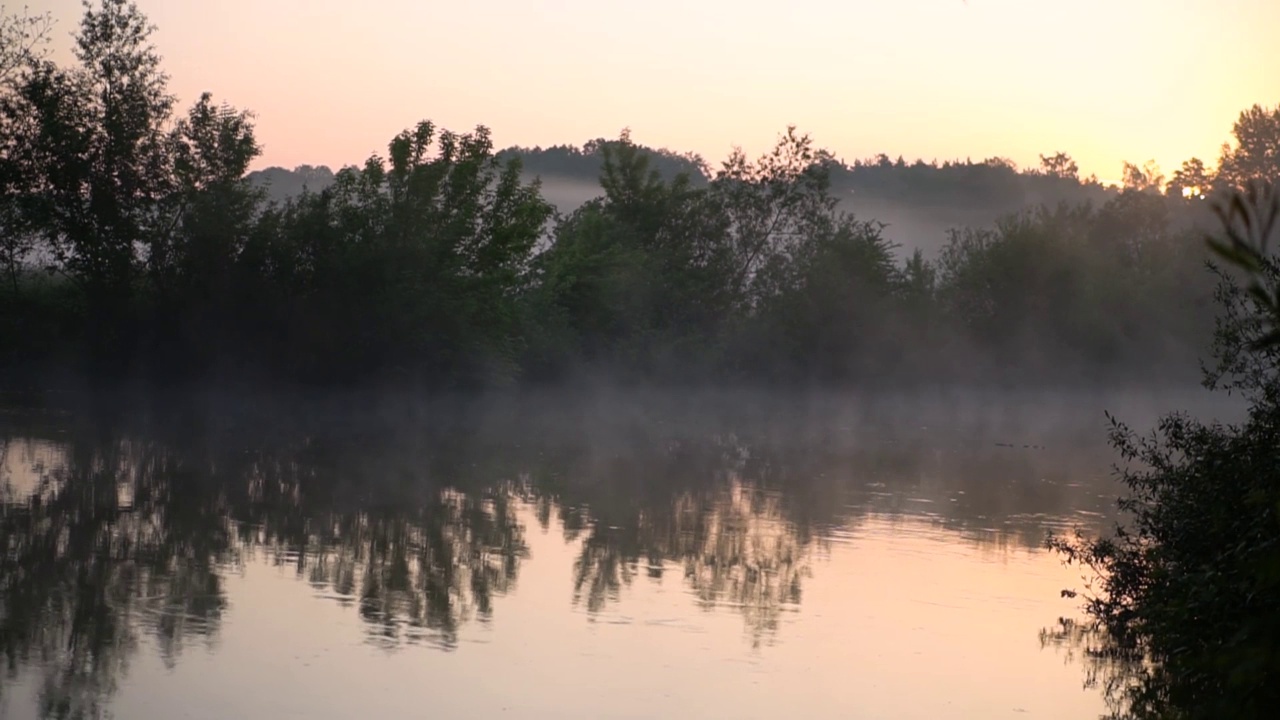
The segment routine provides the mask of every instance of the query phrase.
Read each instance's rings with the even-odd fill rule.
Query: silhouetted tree
[[[1078,167],[1074,160],[1066,153],[1059,151],[1050,156],[1040,155],[1040,171],[1049,176],[1070,179],[1078,179]]]
[[[25,6],[21,15],[9,13],[6,6],[0,4],[0,87],[11,88],[23,72],[41,61],[47,54],[53,22],[52,15],[48,12],[37,15],[30,15]]]
[[[1159,192],[1163,186],[1165,178],[1155,161],[1148,161],[1140,167],[1132,163],[1125,162],[1123,166],[1123,185],[1125,189],[1146,192]]]
[[[836,202],[829,193],[829,173],[809,135],[798,135],[794,127],[789,127],[771,151],[753,163],[739,150],[735,150],[713,181],[713,190],[727,213],[734,261],[732,282],[736,293],[747,293],[760,268],[797,249],[812,233],[820,223],[828,222],[834,213]]]
[[[1241,113],[1234,125],[1232,133],[1234,144],[1224,144],[1219,162],[1218,179],[1232,188],[1243,190],[1250,180],[1273,182],[1280,180],[1280,106],[1268,108],[1256,104]]]
[[[1202,199],[1210,194],[1215,184],[1216,180],[1200,158],[1191,158],[1183,163],[1181,167],[1173,174],[1166,188],[1167,194],[1174,197],[1185,197],[1195,199]]]
[[[26,132],[11,140],[27,195],[36,201],[32,211],[59,268],[82,289],[93,317],[93,359],[120,364],[131,343],[126,327],[141,258],[154,247],[160,227],[154,204],[172,190],[166,127],[173,103],[157,55],[149,40],[152,28],[133,3],[122,0],[103,0],[97,10],[87,5],[76,40],[75,55],[79,65],[66,71],[44,61],[27,72],[3,109],[8,127],[20,127]],[[24,114],[29,122],[11,118]]]

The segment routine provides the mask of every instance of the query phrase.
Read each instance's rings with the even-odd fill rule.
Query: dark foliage
[[[1172,194],[1155,193],[1156,170],[1134,168],[1132,187],[1122,191],[1079,179],[1072,158],[1058,151],[1027,172],[998,157],[977,163],[840,162],[792,128],[760,159],[734,152],[715,172],[700,157],[640,147],[628,135],[569,148],[495,150],[485,127],[460,135],[424,122],[392,139],[386,154],[334,173],[320,166],[246,173],[259,151],[250,114],[201,97],[186,113],[176,112],[144,16],[127,0],[105,0],[85,10],[74,63],[63,68],[23,45],[9,52],[0,96],[3,290],[0,294],[0,359],[8,377],[48,383],[60,377],[178,382],[218,380],[335,385],[380,383],[433,388],[576,381],[600,375],[619,382],[854,385],[953,380],[1060,384],[1187,379],[1212,331],[1212,289],[1196,227],[1210,216],[1191,183],[1209,182],[1202,163],[1183,166]],[[848,194],[921,208],[984,206],[1005,214],[996,224],[955,228],[938,256],[901,255],[874,215],[849,215]],[[567,174],[599,178],[599,195],[571,212],[556,212],[533,176]],[[1269,113],[1246,112],[1231,168],[1255,168],[1265,153]]]
[[[1217,253],[1247,274],[1246,282],[1222,269],[1217,296],[1223,310],[1215,335],[1215,364],[1205,373],[1208,387],[1242,393],[1251,402],[1247,419],[1239,426],[1207,425],[1180,414],[1164,418],[1150,437],[1141,438],[1116,421],[1112,439],[1128,465],[1120,475],[1129,492],[1119,502],[1129,520],[1102,539],[1053,539],[1049,544],[1096,572],[1097,591],[1087,597],[1086,611],[1098,623],[1102,639],[1093,649],[1094,656],[1104,659],[1117,716],[1139,718],[1273,718],[1280,696],[1275,680],[1280,674],[1280,345],[1276,341],[1280,320],[1273,298],[1280,274],[1266,244],[1274,229],[1275,199],[1270,186],[1260,186],[1227,201],[1221,214],[1228,239],[1211,241]]]

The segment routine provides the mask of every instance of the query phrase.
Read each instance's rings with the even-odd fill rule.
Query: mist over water
[[[10,666],[0,686],[3,717],[262,717],[414,714],[424,701],[448,717],[767,717],[790,711],[816,716],[933,717],[1087,717],[1102,706],[1096,691],[1081,689],[1080,670],[1036,643],[1037,631],[1076,608],[1058,593],[1079,579],[1040,547],[1048,530],[1099,530],[1113,515],[1104,408],[1136,423],[1204,398],[1136,393],[1095,396],[980,392],[869,396],[710,392],[671,394],[618,391],[434,403],[328,394],[271,401],[214,394],[173,404],[122,399],[65,412],[10,410],[0,425],[0,571],[0,637]],[[1200,403],[1205,414],[1228,418],[1237,408]]]
[[[884,13],[854,22],[888,43],[816,42],[803,8],[759,15],[760,28],[799,45],[754,42],[746,13],[640,13],[657,25],[593,16],[605,33],[539,11],[514,21],[515,66],[462,75],[422,60],[361,75],[359,62],[300,63],[285,98],[317,78],[328,97],[271,120],[212,91],[185,98],[192,57],[168,65],[170,42],[135,0],[85,0],[78,25],[59,8],[0,11],[0,718],[732,718],[1271,717],[1280,701],[1280,524],[1280,266],[1269,253],[1280,227],[1280,110],[1238,95],[1253,84],[1177,72],[1240,114],[1209,137],[1183,98],[1163,104],[1144,49],[1112,97],[1073,55],[1043,51],[1045,26],[1068,39],[1070,19],[953,4],[967,22],[1032,44],[980,43],[979,65],[936,67],[924,45],[952,48],[955,24],[891,33]],[[739,114],[746,124],[786,122],[760,155],[732,143],[763,131],[720,121],[725,157],[637,142],[629,129],[574,145],[500,147],[533,120],[544,140],[582,133],[623,107],[647,134],[675,121],[685,142],[704,148],[695,105],[751,99],[769,112]],[[593,62],[589,106],[569,115],[563,73],[537,70],[549,29],[633,59],[657,47],[636,32],[720,42],[719,65],[669,53],[638,75]],[[1164,141],[1195,128],[1179,167],[1141,160],[1154,135],[1124,150],[1067,126],[1075,81],[1120,136],[1115,109],[1167,114]],[[278,166],[276,121],[352,133],[372,116],[401,129],[355,164]],[[846,50],[880,57],[888,95],[860,77],[857,111],[894,126],[879,137],[826,100],[817,135],[781,116],[827,94],[815,73]],[[195,49],[318,47],[305,17],[200,25]],[[455,85],[479,105],[395,119],[400,101]],[[1154,34],[1209,29],[1247,51],[1220,10],[1206,5]],[[1122,38],[1153,29],[1149,8],[1083,24]],[[1036,160],[1011,126],[1020,108],[1038,113]],[[947,102],[1000,111],[974,135]],[[944,83],[910,99],[911,76],[944,73],[977,85]],[[752,61],[728,63],[754,91],[734,100],[722,68],[735,51]],[[1001,57],[1070,62],[1061,78]],[[339,36],[368,23],[371,8],[351,4]],[[553,115],[535,97],[539,78],[556,86]],[[452,31],[483,16],[455,3]],[[1104,146],[1119,171],[1092,174]],[[197,64],[234,80],[236,62]]]

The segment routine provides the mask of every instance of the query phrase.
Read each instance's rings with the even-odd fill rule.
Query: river
[[[1136,393],[805,399],[610,396],[484,405],[317,401],[288,406],[210,400],[162,405],[119,399],[71,409],[23,408],[0,413],[0,640],[7,662],[0,689],[2,718],[740,718],[1096,718],[1107,708],[1073,653],[1041,638],[1059,617],[1076,617],[1080,603],[1060,591],[1082,588],[1081,572],[1042,548],[1047,532],[1097,532],[1112,523],[1116,483],[1104,409],[1143,429],[1158,415],[1205,399]]]

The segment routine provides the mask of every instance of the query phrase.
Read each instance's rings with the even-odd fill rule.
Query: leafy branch
[[[1221,222],[1225,239],[1209,237],[1207,242],[1211,251],[1225,262],[1245,273],[1248,279],[1246,292],[1257,303],[1270,327],[1266,333],[1251,344],[1254,349],[1265,349],[1280,346],[1280,287],[1267,279],[1276,277],[1279,267],[1270,253],[1270,243],[1280,224],[1280,193],[1273,182],[1252,181],[1241,191],[1232,193],[1228,200],[1215,203],[1213,209]]]

